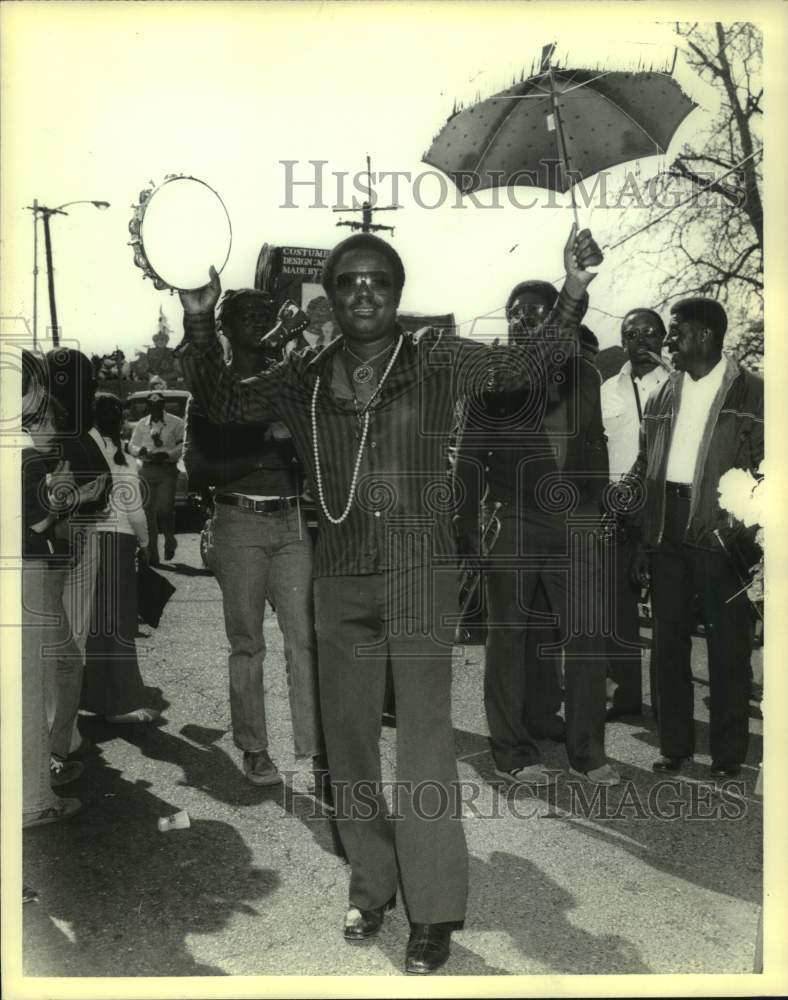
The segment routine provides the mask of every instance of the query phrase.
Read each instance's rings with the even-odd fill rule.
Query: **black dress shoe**
[[[738,776],[741,771],[741,766],[736,763],[728,763],[712,762],[711,767],[711,775],[715,777],[728,778],[732,778]]]
[[[454,925],[450,923],[440,923],[426,924],[412,923],[410,935],[406,951],[406,973],[413,974],[428,974],[432,973],[445,964],[449,957],[451,931]]]
[[[689,758],[681,757],[664,756],[657,759],[652,765],[652,771],[660,773],[671,773],[678,772]]]
[[[343,932],[346,942],[354,944],[361,943],[372,939],[378,934],[383,924],[385,912],[393,908],[397,897],[394,897],[381,907],[366,910],[362,910],[351,905],[347,913]]]

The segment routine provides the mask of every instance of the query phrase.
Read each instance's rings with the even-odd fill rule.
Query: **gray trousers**
[[[410,921],[462,923],[465,913],[468,876],[468,859],[457,794],[457,771],[451,717],[451,667],[453,627],[442,624],[442,615],[457,614],[456,572],[436,581],[426,602],[419,599],[412,573],[396,581],[387,574],[328,577],[314,580],[322,713],[340,837],[351,865],[349,902],[362,910],[383,906],[396,892],[400,877]],[[397,710],[397,767],[393,816],[388,814],[382,788],[379,746],[387,661],[390,656]]]

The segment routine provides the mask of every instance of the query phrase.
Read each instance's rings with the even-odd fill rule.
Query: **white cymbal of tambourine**
[[[205,182],[187,175],[168,175],[162,184],[142,190],[129,225],[135,262],[159,289],[186,290],[198,288],[206,284],[209,268],[212,264],[220,274],[229,257],[232,241],[232,228],[228,212],[220,196]]]

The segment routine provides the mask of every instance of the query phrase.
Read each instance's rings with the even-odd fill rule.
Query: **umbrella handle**
[[[569,159],[566,147],[563,125],[554,84],[552,68],[548,67],[548,74],[550,89],[550,96],[553,119],[555,126],[559,159],[564,181],[569,189],[573,214],[574,222],[578,230],[580,229],[577,207],[574,191],[574,186],[571,182]]]

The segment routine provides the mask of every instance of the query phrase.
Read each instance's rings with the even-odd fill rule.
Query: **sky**
[[[150,344],[161,304],[178,340],[182,327],[178,296],[156,291],[133,265],[127,226],[140,189],[170,173],[188,173],[209,183],[222,197],[233,224],[233,250],[221,278],[226,288],[252,285],[257,255],[262,243],[330,247],[349,231],[337,228],[335,172],[358,173],[370,153],[374,170],[425,172],[421,157],[451,112],[455,100],[502,89],[553,40],[579,64],[643,59],[672,52],[671,28],[633,17],[630,5],[581,23],[572,5],[512,4],[177,3],[33,2],[2,4],[2,210],[3,282],[0,314],[3,332],[23,336],[33,313],[33,249],[32,200],[53,207],[75,199],[104,199],[112,204],[105,212],[83,204],[52,220],[58,316],[63,338],[99,354],[119,346],[128,354]],[[566,198],[557,197],[558,207],[481,207],[464,202],[449,182],[442,207],[420,207],[408,185],[399,187],[401,210],[378,218],[397,227],[392,241],[404,259],[408,276],[401,308],[418,312],[454,312],[464,334],[491,337],[503,333],[502,306],[510,287],[523,278],[561,279],[563,246],[573,218]],[[621,287],[614,279],[635,242],[610,253],[592,287],[592,310],[587,319],[604,346],[618,341],[620,316],[631,306],[653,301],[653,272],[643,270]],[[612,242],[620,230],[622,210],[590,208],[579,213],[601,243]],[[293,177],[314,180],[314,160],[322,161],[324,207],[311,207],[314,188],[299,186],[287,208],[285,160],[294,161]],[[704,93],[705,106],[688,117],[670,150],[709,121],[713,101]],[[44,255],[40,244],[39,334],[49,326]],[[427,176],[417,194],[423,203],[432,206],[442,192],[439,180]],[[378,187],[382,204],[391,196],[391,181]],[[643,162],[643,176],[657,168],[657,159]]]

